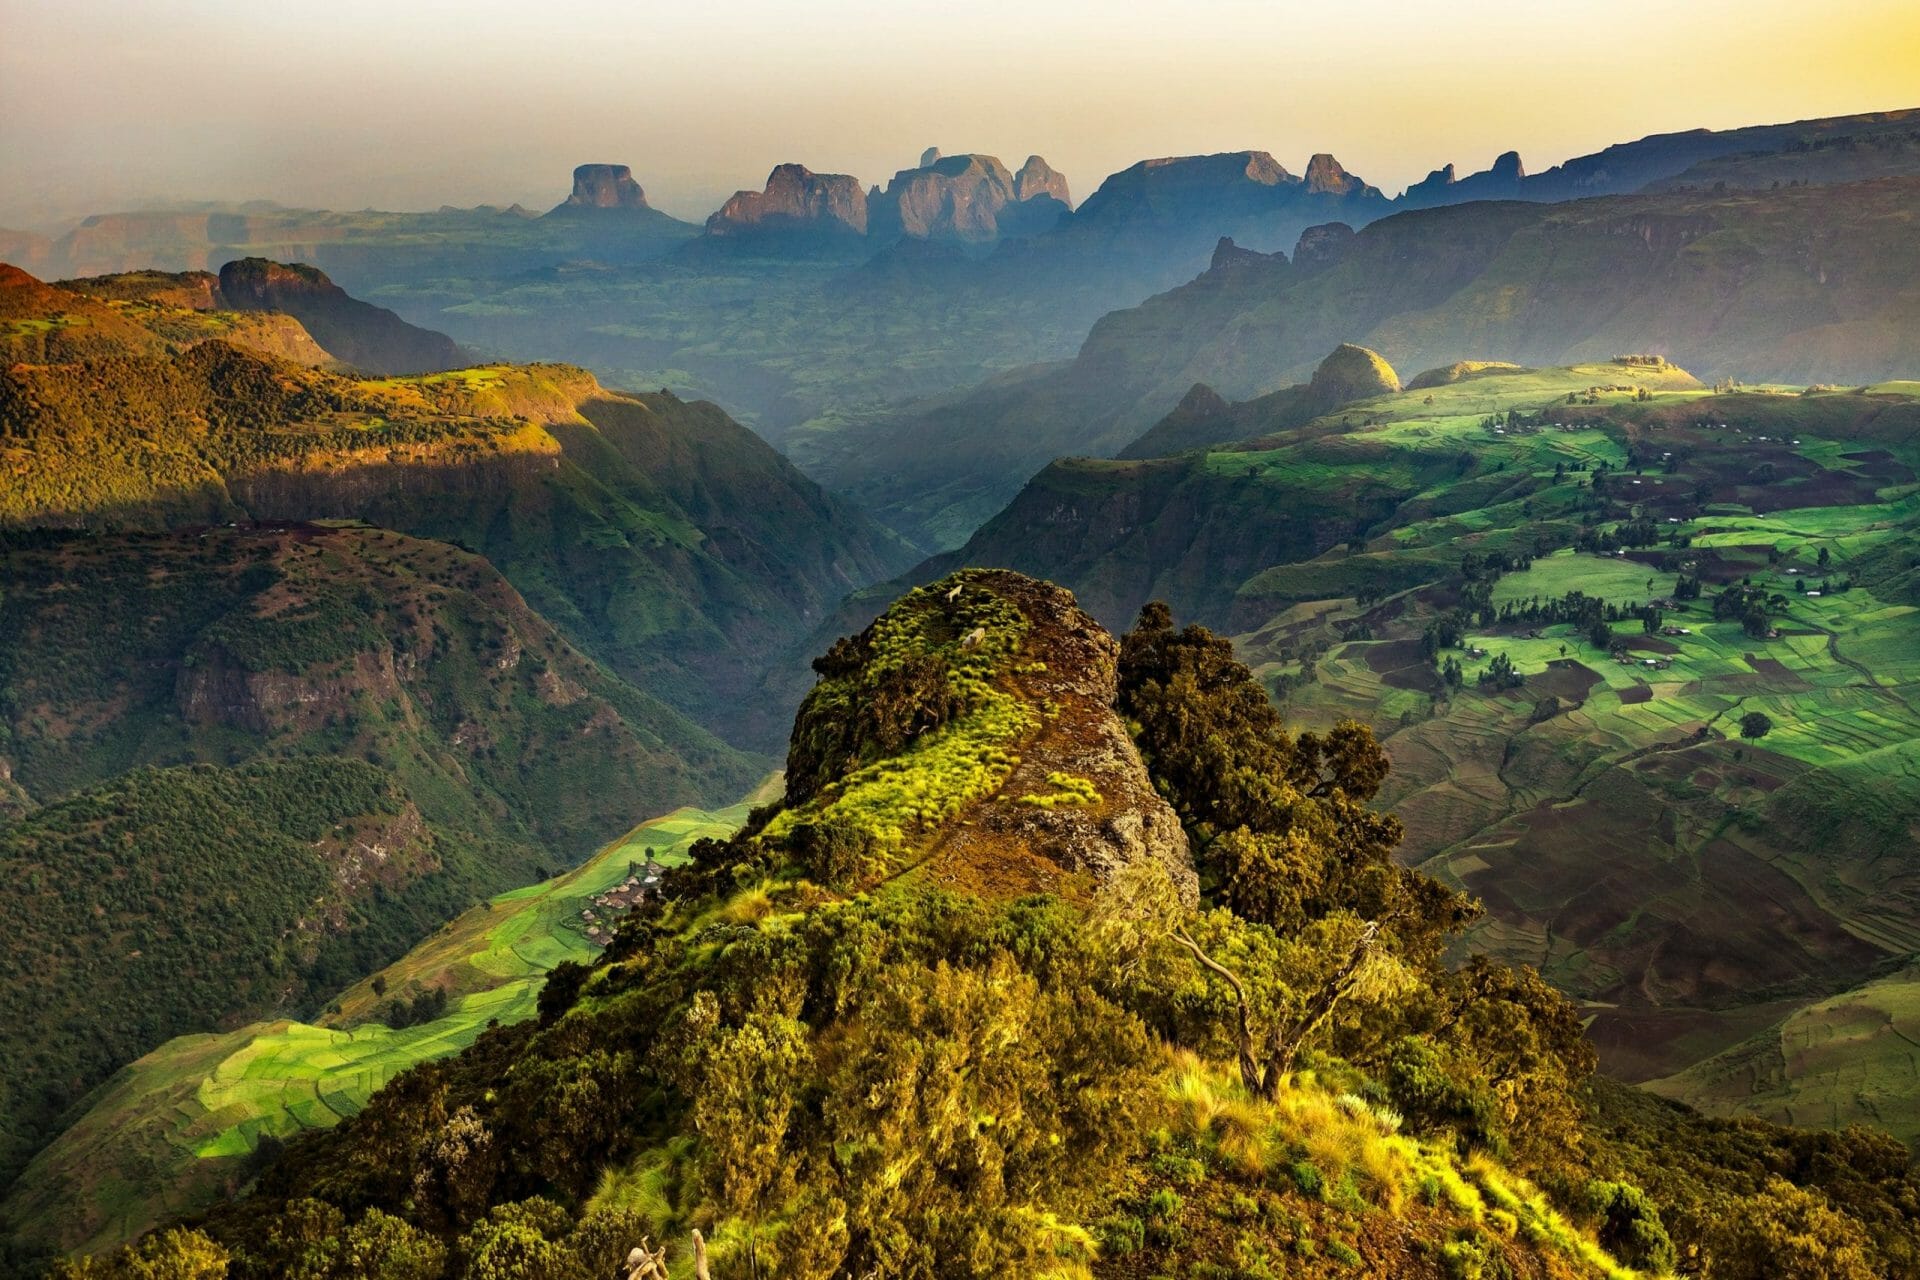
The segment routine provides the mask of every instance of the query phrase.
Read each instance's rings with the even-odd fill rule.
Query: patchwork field
[[[1870,1120],[1920,1142],[1920,1113],[1904,1101],[1920,1068],[1908,1001],[1916,978],[1884,975],[1920,950],[1920,522],[1914,402],[1901,386],[1840,393],[1655,391],[1593,406],[1543,405],[1516,436],[1457,413],[1427,419],[1405,405],[1415,392],[1381,402],[1376,425],[1343,436],[1349,453],[1423,453],[1458,450],[1458,476],[1427,488],[1357,544],[1265,570],[1238,590],[1241,613],[1262,618],[1237,643],[1297,723],[1365,718],[1384,736],[1396,767],[1385,796],[1409,828],[1405,856],[1485,902],[1472,945],[1534,964],[1584,1002],[1607,1069],[1727,1115],[1745,1110],[1817,1125]],[[1265,467],[1289,466],[1297,443],[1255,442],[1213,455],[1219,468],[1250,452]],[[1764,624],[1714,600],[1736,586],[1762,607]],[[1589,619],[1607,618],[1611,643],[1596,648]],[[1606,462],[1605,497],[1595,495],[1590,467]],[[1492,670],[1503,658],[1517,678],[1503,688]]]
[[[510,1023],[532,1017],[546,973],[564,960],[588,962],[599,949],[588,939],[580,911],[651,856],[665,866],[684,861],[694,840],[735,830],[767,787],[735,806],[713,811],[684,808],[637,827],[564,876],[496,897],[464,913],[393,965],[347,991],[315,1023],[261,1022],[226,1033],[177,1038],[123,1070],[87,1101],[78,1122],[38,1156],[1,1210],[62,1250],[99,1250],[129,1238],[162,1217],[189,1211],[249,1180],[249,1158],[263,1139],[283,1139],[305,1129],[327,1127],[354,1113],[388,1080],[417,1063],[448,1056],[471,1044],[491,1022]],[[444,992],[449,1000],[442,1015],[398,1030],[373,1019],[377,1008],[430,991]]]

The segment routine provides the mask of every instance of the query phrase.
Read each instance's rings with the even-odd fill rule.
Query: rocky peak
[[[992,241],[1002,234],[1000,214],[1016,202],[1013,177],[996,156],[965,154],[940,157],[929,165],[896,173],[879,199],[870,202],[869,229],[880,238],[940,239],[974,243]]]
[[[919,168],[928,168],[932,166],[943,157],[943,153],[939,147],[933,146],[925,149],[921,155],[918,164]]]
[[[1312,194],[1326,194],[1343,196],[1366,185],[1347,172],[1337,159],[1329,153],[1317,153],[1310,158],[1304,177],[1307,193]]]
[[[868,223],[868,196],[852,175],[817,174],[801,164],[782,164],[772,169],[763,192],[739,191],[707,220],[707,234],[714,236],[738,235],[755,232],[801,232],[847,235],[865,235]]]
[[[842,639],[814,664],[821,678],[797,715],[788,759],[787,810],[767,827],[770,836],[810,840],[803,828],[838,828],[880,845],[893,868],[916,866],[934,883],[964,885],[990,895],[1069,890],[1074,876],[1103,880],[1145,859],[1163,864],[1188,902],[1197,901],[1197,881],[1180,821],[1156,790],[1116,710],[1118,644],[1064,589],[1004,570],[965,570],[904,595],[860,635]]]
[[[1295,266],[1303,271],[1313,272],[1327,269],[1342,260],[1350,249],[1356,233],[1352,227],[1342,222],[1330,222],[1310,227],[1303,231],[1296,245],[1293,258]]]
[[[1071,207],[1071,199],[1066,177],[1051,167],[1040,155],[1029,156],[1013,180],[1013,194],[1016,201],[1024,202],[1042,197],[1050,197],[1065,206]]]
[[[1517,182],[1528,175],[1518,151],[1509,150],[1497,157],[1488,175],[1502,181]]]
[[[1284,253],[1264,253],[1239,246],[1231,237],[1223,236],[1217,243],[1209,264],[1209,272],[1224,272],[1274,263],[1285,263],[1287,259]]]
[[[574,209],[644,209],[649,207],[643,188],[633,179],[629,166],[622,164],[584,164],[574,168],[572,192],[560,207]]]

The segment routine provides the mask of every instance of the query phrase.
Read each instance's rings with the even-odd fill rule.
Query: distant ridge
[[[240,310],[285,312],[296,317],[328,351],[352,367],[375,374],[408,374],[436,372],[472,363],[454,341],[444,334],[409,324],[391,311],[351,297],[315,266],[276,263],[263,258],[246,258],[224,264],[219,273],[219,292],[229,306]]]

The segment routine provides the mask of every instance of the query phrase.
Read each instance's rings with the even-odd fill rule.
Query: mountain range
[[[1420,1280],[1920,1278],[1920,969],[1920,788],[1920,113],[1897,112],[1640,139],[1532,175],[1516,153],[1389,194],[1320,153],[1295,174],[1258,149],[1140,161],[1081,200],[1047,161],[928,151],[882,184],[785,163],[696,226],[660,212],[627,164],[580,164],[556,206],[394,214],[202,207],[103,216],[49,238],[1,236],[0,421],[0,1001],[11,1068],[0,1079],[0,1274],[440,1280],[687,1276],[1416,1277]]]
[[[1220,244],[1207,271],[1186,285],[1100,319],[1072,361],[1008,373],[973,389],[790,440],[789,452],[830,488],[850,494],[924,546],[953,543],[1007,501],[1033,472],[1058,455],[1116,455],[1200,385],[1241,400],[1303,381],[1332,347],[1347,340],[1378,351],[1395,366],[1418,369],[1472,358],[1558,366],[1640,349],[1663,355],[1711,380],[1872,382],[1898,376],[1919,364],[1920,262],[1911,251],[1916,177],[1842,185],[1730,193],[1685,191],[1550,203],[1502,202],[1406,213],[1372,223],[1352,234],[1333,227],[1302,237],[1292,258]]]

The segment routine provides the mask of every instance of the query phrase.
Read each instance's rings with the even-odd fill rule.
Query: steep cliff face
[[[747,236],[838,237],[866,235],[868,223],[868,197],[855,177],[839,174],[817,174],[800,164],[781,164],[770,173],[763,192],[739,191],[708,219],[705,230],[709,236]]]
[[[488,366],[420,377],[358,380],[260,358],[226,342],[206,341],[173,356],[114,356],[81,363],[0,367],[0,424],[23,445],[7,456],[10,484],[0,489],[0,523],[71,528],[164,528],[247,519],[298,521],[355,518],[480,550],[576,641],[623,676],[745,745],[765,750],[776,744],[791,707],[743,696],[768,665],[798,646],[844,593],[904,569],[911,553],[858,512],[824,492],[763,441],[710,404],[607,392],[589,373],[566,365]],[[105,306],[59,289],[55,299]]]
[[[275,310],[237,309],[224,298],[217,275],[202,270],[176,273],[146,270],[68,280],[52,286],[70,296],[104,304],[117,321],[142,327],[165,344],[152,350],[182,351],[205,342],[218,341],[263,356],[309,367],[338,366],[341,362],[319,344],[297,317]],[[136,354],[141,349],[120,340],[116,354]]]

